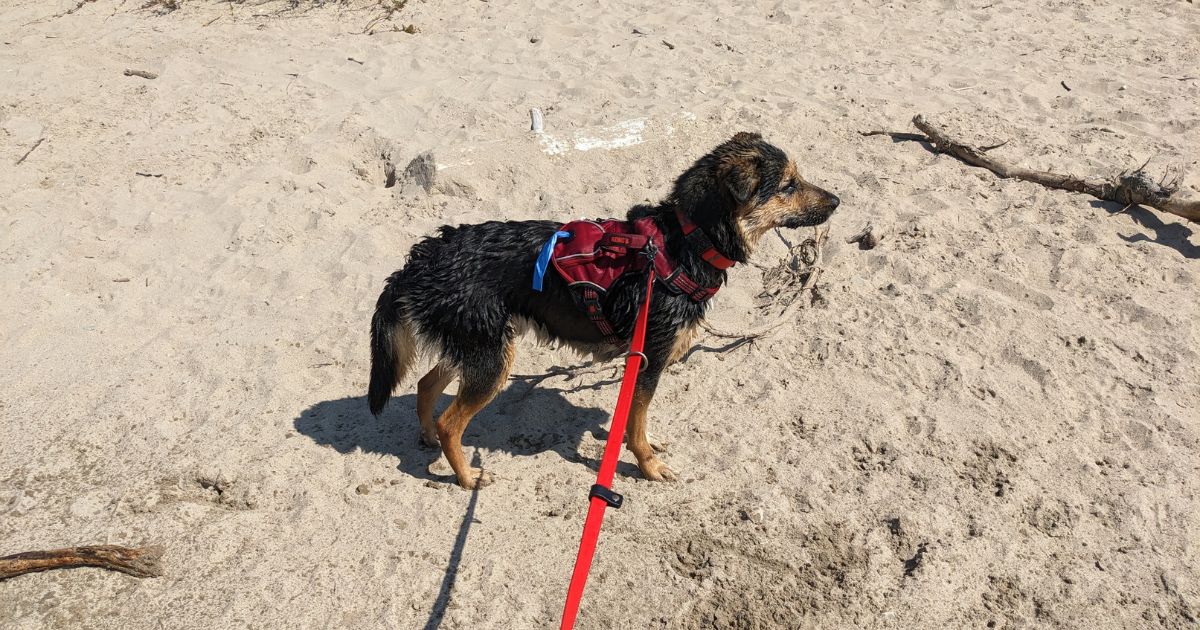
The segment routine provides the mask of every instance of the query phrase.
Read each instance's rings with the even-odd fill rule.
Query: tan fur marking
[[[437,446],[439,442],[436,424],[433,417],[433,408],[438,398],[457,375],[454,370],[439,363],[418,381],[416,406],[421,428],[421,439],[426,445]]]
[[[396,376],[396,385],[401,384],[415,360],[419,346],[411,322],[403,319],[395,325],[392,334],[392,341],[394,348],[396,360],[395,372]]]
[[[739,220],[738,224],[747,245],[752,246],[769,230],[780,225],[790,217],[820,210],[828,200],[828,193],[811,185],[800,176],[794,162],[789,162],[786,167],[780,185],[785,187],[794,181],[797,187],[795,194],[783,196],[777,194],[761,205],[747,204],[738,209]]]
[[[456,475],[458,483],[463,489],[473,489],[491,484],[491,477],[479,469],[468,466],[461,447],[461,437],[473,416],[494,399],[506,382],[512,365],[515,359],[515,340],[510,340],[503,353],[503,368],[488,392],[482,395],[465,396],[460,393],[438,420],[436,427],[438,437],[444,454]]]
[[[637,460],[639,468],[646,478],[657,481],[673,481],[677,479],[676,473],[666,466],[655,455],[646,433],[648,407],[653,397],[653,393],[638,389],[633,396],[629,420],[626,430],[626,437],[627,447],[634,455]]]
[[[672,365],[681,359],[690,350],[698,330],[698,324],[694,324],[677,332],[675,340],[667,361],[665,365]]]

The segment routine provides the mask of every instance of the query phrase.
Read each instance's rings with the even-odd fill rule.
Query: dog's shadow
[[[606,424],[611,414],[603,409],[579,407],[573,404],[563,395],[564,390],[542,387],[531,388],[527,383],[513,382],[472,420],[463,437],[464,450],[468,453],[474,448],[506,452],[520,457],[551,451],[568,461],[582,463],[597,470],[600,462],[579,455],[579,447],[588,433],[596,440],[607,440]],[[350,397],[320,402],[304,410],[294,421],[295,429],[319,444],[329,446],[343,454],[357,450],[396,457],[398,470],[415,478],[442,481],[454,481],[447,466],[444,475],[429,472],[429,466],[441,456],[441,450],[424,446],[419,443],[420,430],[415,411],[415,393],[393,396],[384,412],[377,418],[369,412],[366,397]],[[435,407],[435,418],[446,408],[454,396],[443,395]],[[622,462],[618,470],[621,474],[636,475],[636,466]]]

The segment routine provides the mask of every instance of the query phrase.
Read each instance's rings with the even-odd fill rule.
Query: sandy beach
[[[0,15],[0,555],[79,544],[162,545],[165,576],[145,580],[96,569],[50,571],[0,581],[0,628],[556,628],[617,389],[618,370],[537,382],[518,378],[470,424],[463,444],[496,481],[476,494],[457,488],[437,452],[420,447],[411,382],[378,419],[366,410],[369,320],[381,288],[413,243],[439,226],[496,219],[621,217],[632,204],[661,200],[680,171],[736,131],[757,131],[791,154],[806,179],[839,195],[815,303],[769,337],[736,347],[709,336],[662,378],[649,424],[679,482],[647,482],[626,452],[615,481],[627,504],[608,513],[577,628],[1197,628],[1200,617],[1200,232],[1179,217],[1000,178],[914,143],[859,135],[868,130],[908,131],[919,113],[1014,164],[1085,176],[1145,168],[1200,197],[1200,7],[1188,0],[953,0],[703,3],[411,0],[390,14],[375,2],[6,1]],[[764,276],[789,250],[770,233],[749,264],[735,267],[710,312],[712,325],[735,331],[769,323],[779,310],[762,298]],[[533,376],[580,359],[527,338],[519,345],[514,373]],[[869,222],[884,239],[872,250],[845,241]],[[544,134],[530,132],[530,108],[544,112]],[[782,231],[793,242],[812,231]]]

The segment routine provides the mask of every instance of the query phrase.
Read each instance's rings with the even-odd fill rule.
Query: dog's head
[[[710,236],[726,256],[738,262],[745,262],[753,246],[765,232],[776,227],[794,228],[819,225],[829,218],[839,204],[838,197],[803,180],[794,164],[783,151],[765,141],[760,134],[741,132],[703,157],[676,180],[671,200]]]

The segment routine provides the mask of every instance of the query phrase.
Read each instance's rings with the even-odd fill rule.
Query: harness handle
[[[534,291],[543,292],[544,277],[547,270],[556,244],[559,239],[567,240],[572,237],[571,232],[559,230],[555,232],[543,247],[536,260],[532,287]]]

